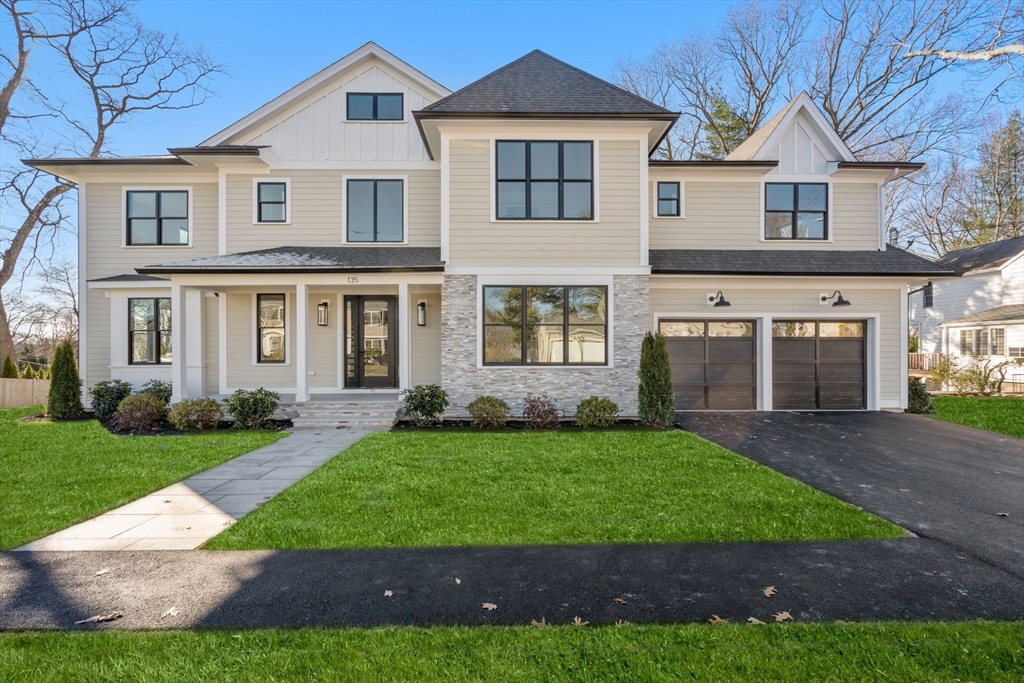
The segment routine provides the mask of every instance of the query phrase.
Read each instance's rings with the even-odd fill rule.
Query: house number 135
[[[358,276],[348,276],[347,280],[349,284],[353,284],[358,283],[359,279]]]

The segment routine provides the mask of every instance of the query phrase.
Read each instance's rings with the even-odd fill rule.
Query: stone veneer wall
[[[612,289],[614,329],[612,355],[613,367],[477,367],[479,341],[477,321],[479,310],[477,279],[475,275],[445,275],[442,291],[442,385],[449,395],[450,405],[446,415],[450,417],[466,417],[468,403],[482,395],[494,395],[509,403],[513,416],[520,416],[527,392],[545,393],[552,398],[565,415],[572,416],[579,401],[592,395],[609,398],[618,404],[622,417],[635,417],[637,413],[638,367],[643,336],[649,328],[649,277],[633,275],[614,276]]]

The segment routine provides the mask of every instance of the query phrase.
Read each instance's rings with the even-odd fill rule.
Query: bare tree
[[[16,158],[40,154],[97,157],[109,152],[109,136],[115,126],[148,111],[187,108],[201,105],[209,94],[211,79],[223,69],[202,49],[184,45],[177,36],[145,28],[123,0],[45,0],[30,7],[22,0],[0,0],[0,6],[13,40],[3,40],[1,66],[5,67],[3,87],[0,91],[0,142],[11,150],[5,153],[0,176],[0,198],[10,214],[20,217],[14,225],[0,224],[0,355],[16,355],[4,301],[17,268],[34,265],[42,245],[52,245],[67,223],[62,201],[73,188],[71,184],[16,164]],[[65,100],[58,88],[47,91],[48,80],[32,73],[32,54],[41,49],[56,57],[79,88]],[[33,125],[43,119],[45,126]]]

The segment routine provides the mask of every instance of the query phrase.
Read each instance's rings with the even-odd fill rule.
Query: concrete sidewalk
[[[294,429],[289,436],[89,520],[20,547],[17,551],[109,551],[132,550],[186,550],[198,547],[274,496],[314,471],[373,430],[369,429]]]

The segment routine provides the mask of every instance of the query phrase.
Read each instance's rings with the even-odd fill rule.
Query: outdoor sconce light
[[[838,298],[832,305],[834,307],[843,307],[850,306],[852,303],[844,299],[840,291],[835,291],[830,297],[824,293],[820,294],[820,303],[824,305],[833,298]]]
[[[417,326],[426,326],[426,319],[427,301],[419,301],[417,305]]]
[[[721,290],[714,294],[708,293],[708,303],[709,305],[713,304],[714,307],[727,307],[731,306],[730,302],[724,299],[724,296]]]
[[[319,303],[317,311],[317,325],[325,327],[329,325],[329,320],[328,316],[329,310],[329,302],[325,301]]]

